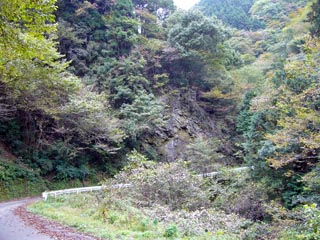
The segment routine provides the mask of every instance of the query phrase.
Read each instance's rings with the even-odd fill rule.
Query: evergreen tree
[[[249,11],[254,2],[253,0],[201,0],[195,7],[201,11],[204,15],[209,16],[215,16],[221,20],[225,23],[229,24],[234,27],[239,29],[254,30],[263,27],[263,24],[258,20],[251,17]]]
[[[320,37],[320,1],[318,0],[316,0],[312,5],[312,9],[310,13],[308,15],[308,20],[311,22],[312,26],[310,30],[311,34],[316,37]]]

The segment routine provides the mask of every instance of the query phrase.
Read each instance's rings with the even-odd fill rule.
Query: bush
[[[239,195],[236,199],[235,203],[232,209],[232,213],[233,212],[240,215],[241,216],[251,220],[256,221],[266,220],[269,216],[266,211],[262,200],[259,192],[255,189],[248,187],[239,193]]]
[[[320,210],[318,209],[317,208],[316,204],[312,204],[310,205],[305,205],[304,208],[305,220],[303,225],[303,229],[302,233],[297,236],[298,239],[309,240],[320,240]]]
[[[294,213],[295,223],[289,227],[282,224],[284,229],[281,234],[281,237],[278,239],[285,240],[289,239],[302,240],[320,240],[320,210],[318,209],[316,204],[311,204],[309,205],[304,205],[303,208],[298,208],[291,210],[291,214]]]
[[[225,159],[223,155],[219,151],[219,146],[223,145],[219,140],[214,138],[209,140],[201,138],[197,138],[194,142],[189,144],[186,151],[187,155],[186,160],[190,161],[189,168],[194,171],[198,173],[206,173],[216,171],[224,164]]]
[[[122,188],[120,194],[130,198],[132,202],[138,206],[150,207],[156,204],[161,205],[167,205],[171,210],[180,209],[186,209],[193,210],[209,206],[209,200],[208,195],[204,188],[204,183],[203,179],[193,175],[188,171],[183,162],[169,163],[156,163],[149,161],[143,156],[134,150],[129,156],[131,163],[126,169],[116,176],[115,180],[109,182],[110,187],[109,191],[115,191],[112,186],[119,183],[126,184],[130,184],[130,188]]]
[[[148,221],[154,223],[152,229],[159,223],[162,226],[167,226],[162,229],[162,237],[174,238],[198,236],[205,237],[203,239],[211,238],[218,234],[220,240],[225,238],[222,237],[233,236],[225,239],[234,239],[241,230],[241,235],[250,230],[242,228],[244,219],[234,214],[226,214],[225,212],[210,208],[212,204],[209,198],[208,185],[207,180],[191,174],[187,167],[188,163],[180,161],[173,163],[157,163],[150,161],[144,156],[134,150],[128,155],[129,165],[112,180],[105,183],[106,187],[106,191],[102,192],[98,197],[100,214],[105,220],[110,211],[117,211],[127,213],[131,220],[138,214],[145,216],[138,218],[139,229],[151,228],[150,224],[142,224],[141,219],[149,219]]]
[[[164,237],[170,238],[175,237],[177,237],[178,230],[176,226],[177,225],[171,225],[165,230]]]
[[[36,196],[38,195],[46,189],[46,182],[40,177],[35,173],[32,172],[17,165],[4,163],[0,161],[0,201],[18,198]]]

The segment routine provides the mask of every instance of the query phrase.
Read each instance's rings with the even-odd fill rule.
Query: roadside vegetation
[[[106,189],[98,194],[82,194],[75,196],[62,196],[37,203],[29,207],[30,211],[50,218],[89,233],[108,239],[205,239],[211,238],[218,239],[233,239],[247,234],[247,228],[254,223],[233,213],[228,213],[213,207],[209,199],[209,182],[192,174],[180,163],[165,164],[158,166],[149,161],[132,162],[132,165],[118,175],[115,180],[105,182]],[[113,187],[117,184],[124,184],[130,181],[130,186],[120,187]],[[135,157],[143,157],[136,153]]]
[[[30,206],[28,210],[88,233],[108,239],[271,239],[317,239],[319,228],[320,212],[315,205],[306,206],[290,211],[275,202],[266,205],[262,200],[256,201],[257,195],[261,199],[265,198],[263,189],[250,181],[249,174],[245,172],[237,173],[224,172],[212,178],[202,178],[190,171],[185,162],[158,164],[148,160],[141,154],[134,152],[128,156],[130,163],[126,168],[113,179],[104,182],[105,189],[101,192],[96,194],[84,194],[54,197],[50,197],[47,201],[41,201]]]

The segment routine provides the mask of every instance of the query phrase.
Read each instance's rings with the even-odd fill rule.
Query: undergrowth
[[[80,187],[96,184],[98,177],[92,178],[94,179],[89,179],[85,182],[81,181],[77,179],[72,180],[58,181],[52,181],[48,179],[43,178],[38,172],[16,161],[8,160],[0,158],[0,201],[4,201],[12,199],[19,198],[37,196],[41,195],[41,193],[47,190],[54,190],[70,188]]]
[[[244,239],[253,223],[233,213],[228,213],[214,208],[209,198],[207,181],[190,173],[183,162],[155,164],[144,159],[137,153],[133,153],[136,158],[131,158],[129,166],[112,180],[105,182],[105,190],[96,194],[83,194],[71,196],[61,196],[57,198],[50,198],[45,202],[40,202],[29,207],[30,211],[47,217],[86,232],[108,239]],[[114,187],[121,183],[129,183],[123,187]]]
[[[248,175],[243,172],[230,172],[221,173],[210,180],[195,175],[188,170],[186,162],[164,163],[157,163],[151,162],[137,152],[133,152],[129,157],[130,164],[114,178],[104,182],[105,189],[98,193],[63,196],[52,198],[45,202],[39,202],[29,207],[30,211],[47,217],[78,229],[106,239],[188,239],[203,240],[212,239],[229,240],[240,239],[247,240],[262,239],[266,240],[281,239],[294,239],[317,240],[319,233],[319,210],[314,206],[291,210],[284,208],[279,202],[273,201],[269,202],[261,192],[261,187],[248,179]]]
[[[0,159],[0,201],[7,200],[15,198],[28,197],[38,195],[47,188],[44,180],[38,176],[38,174],[29,169],[23,167],[13,163]]]
[[[46,201],[42,201],[29,206],[28,210],[36,214],[38,214],[72,227],[84,232],[90,233],[96,236],[108,239],[197,239],[201,240],[210,239],[237,239],[241,231],[240,220],[235,216],[230,217],[222,212],[211,210],[198,210],[193,212],[189,212],[185,210],[177,211],[171,211],[164,207],[159,206],[154,208],[139,208],[134,206],[127,200],[120,200],[108,206],[99,204],[99,200],[95,194],[82,194],[74,196],[62,196],[55,198],[50,198]],[[212,230],[208,229],[201,229],[205,225],[210,226],[215,226]]]

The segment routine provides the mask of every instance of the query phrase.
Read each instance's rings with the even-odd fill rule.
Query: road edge
[[[77,240],[80,235],[81,239],[96,240],[104,240],[106,239],[96,237],[87,233],[83,233],[76,229],[62,224],[54,221],[43,216],[38,215],[28,211],[26,207],[31,204],[41,200],[40,198],[36,198],[29,201],[20,206],[14,210],[14,214],[17,216],[27,225],[34,228],[36,230],[41,234],[45,234],[54,239],[59,240],[75,240],[75,238],[67,235],[66,233],[69,233],[69,235],[78,235]]]

